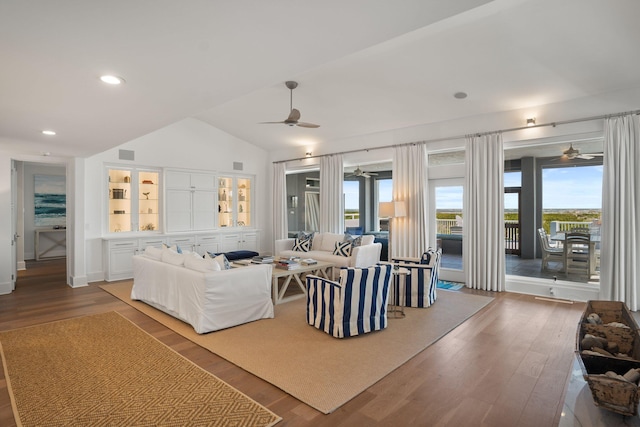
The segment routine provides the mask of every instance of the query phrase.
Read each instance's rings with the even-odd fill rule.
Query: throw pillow
[[[217,261],[212,258],[204,259],[197,256],[186,256],[184,262],[185,267],[193,270],[202,272],[219,271],[221,270],[221,268]]]
[[[184,264],[184,260],[185,256],[186,255],[180,254],[170,249],[164,249],[162,253],[162,261],[170,264],[179,266]]]
[[[311,248],[313,241],[314,235],[315,233],[314,232],[310,232],[300,231],[296,237],[301,240],[309,240],[310,243],[309,246]]]
[[[294,244],[293,249],[294,251],[305,252],[309,252],[312,244],[311,239],[302,239],[296,238]]]
[[[230,263],[224,254],[221,254],[217,256],[213,259],[219,264],[221,270],[227,270],[232,268]]]
[[[179,246],[175,244],[170,246],[169,246],[164,243],[163,244],[163,249],[170,249],[177,253],[182,253],[182,251]]]
[[[345,233],[344,238],[344,242],[350,242],[352,245],[352,247],[358,247],[362,245],[362,236],[354,236],[348,233]]]
[[[344,256],[345,257],[349,257],[351,254],[352,247],[351,242],[335,242],[335,248],[333,252],[334,255]]]
[[[147,246],[145,249],[144,254],[149,257],[156,260],[160,260],[162,259],[162,255],[163,249],[154,247],[152,246]]]

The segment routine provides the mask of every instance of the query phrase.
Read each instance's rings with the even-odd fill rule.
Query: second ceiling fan
[[[602,157],[604,153],[598,153],[580,154],[580,150],[573,148],[571,143],[569,148],[563,151],[563,155],[562,158],[571,160],[576,159],[580,159],[589,160],[595,157]]]
[[[294,81],[286,81],[285,83],[286,87],[290,90],[290,113],[286,120],[275,122],[262,122],[259,124],[285,124],[289,126],[296,126],[308,128],[317,128],[321,125],[311,123],[301,122],[299,120],[301,116],[300,111],[292,107],[292,95],[293,91],[298,85],[298,83]]]

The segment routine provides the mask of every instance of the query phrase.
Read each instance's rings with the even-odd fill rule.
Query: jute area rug
[[[0,349],[17,426],[271,426],[282,419],[240,392],[194,364],[157,340],[117,313],[109,312],[102,314],[49,323],[0,333]]]
[[[330,413],[375,383],[460,324],[493,300],[493,298],[448,291],[439,291],[436,303],[427,309],[405,308],[406,317],[402,319],[389,319],[388,329],[346,339],[337,339],[308,325],[306,321],[306,300],[300,299],[275,306],[275,318],[261,320],[199,336],[191,326],[143,303],[130,300],[132,281],[103,285],[102,288],[183,336],[240,367],[267,381],[305,403],[324,413]]]

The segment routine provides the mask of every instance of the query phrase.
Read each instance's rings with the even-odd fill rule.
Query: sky
[[[602,201],[602,189],[603,165],[598,166],[581,166],[543,169],[543,209],[601,209]],[[462,209],[462,185],[453,187],[438,187],[436,194],[436,205],[438,209]],[[344,181],[345,209],[358,209],[358,185],[356,181]],[[378,180],[380,201],[391,201],[391,180]],[[506,187],[520,187],[520,172],[505,173],[504,183]],[[505,209],[517,209],[517,197],[508,194],[505,198]]]

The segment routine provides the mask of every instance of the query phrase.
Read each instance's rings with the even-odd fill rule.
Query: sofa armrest
[[[286,239],[280,239],[275,241],[275,255],[277,256],[283,251],[292,249],[295,242],[295,238],[288,238]]]
[[[352,252],[350,261],[349,266],[354,267],[363,268],[373,266],[379,263],[382,246],[382,244],[378,243],[371,243],[373,244],[355,247]]]

